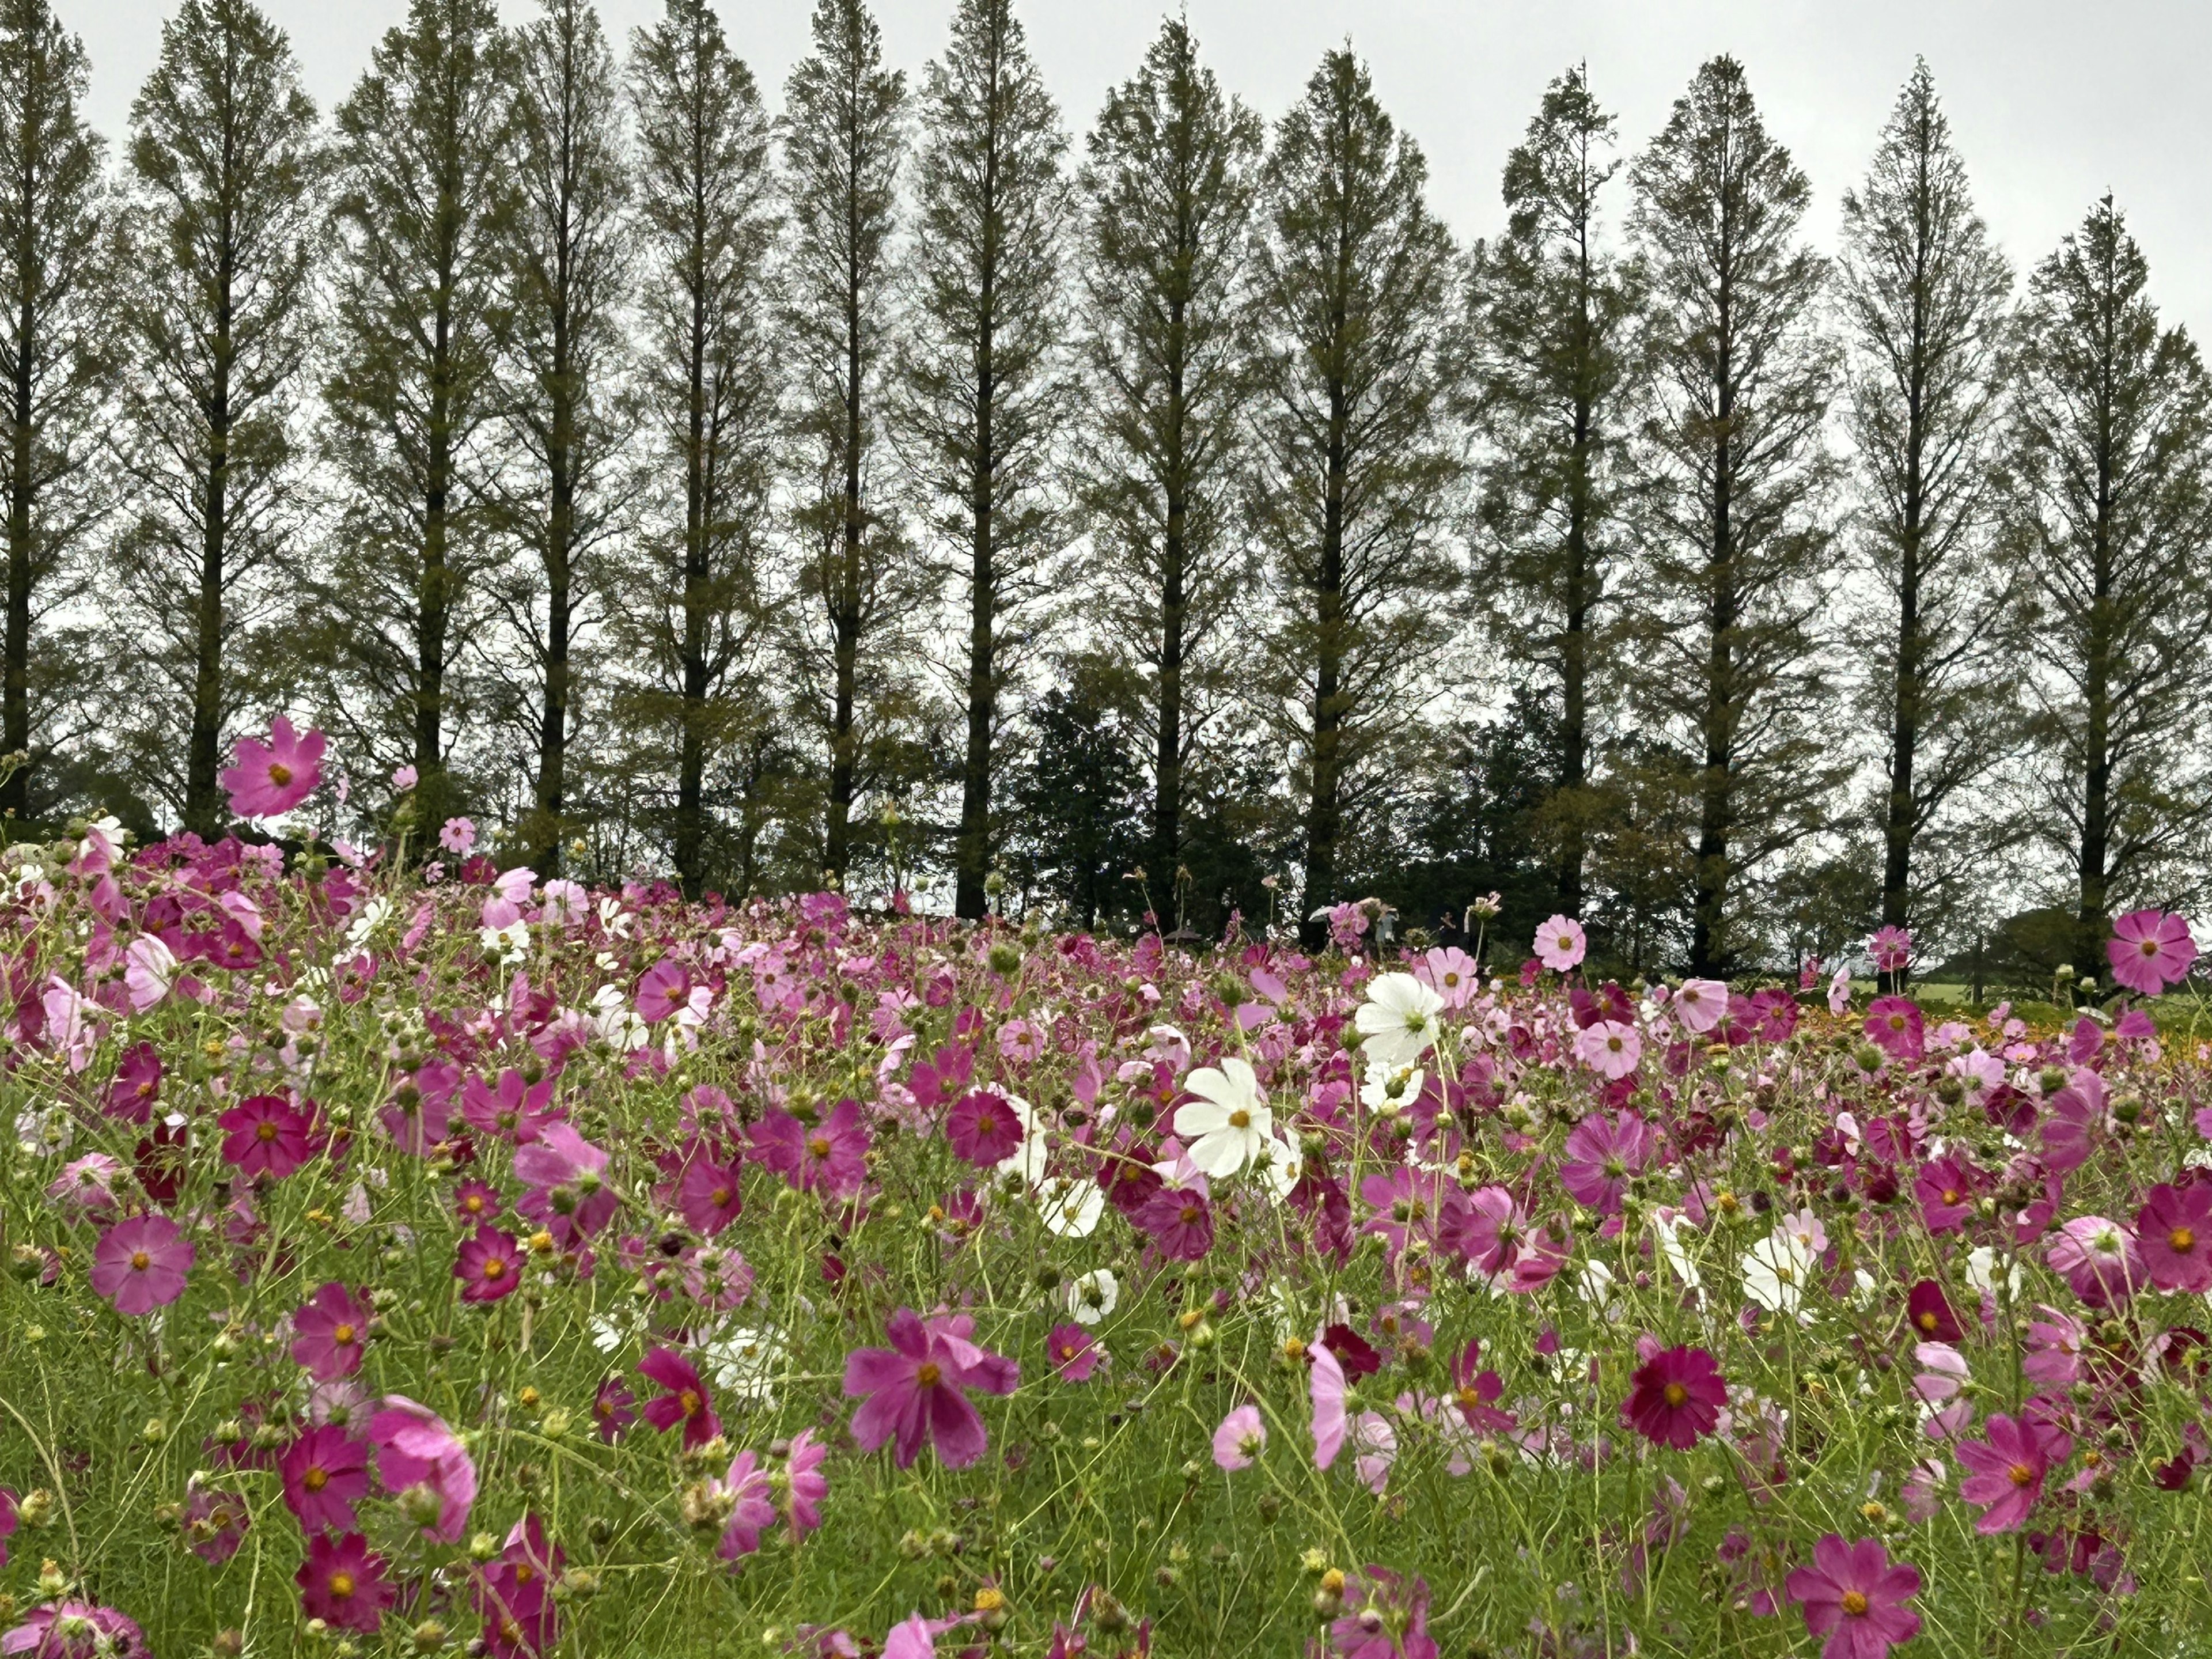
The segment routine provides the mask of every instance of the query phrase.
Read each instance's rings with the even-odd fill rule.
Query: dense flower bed
[[[1372,950],[1348,909],[1326,955],[1244,938],[1206,954],[895,914],[864,919],[832,893],[731,908],[646,885],[600,893],[458,855],[442,870],[185,839],[131,854],[98,825],[68,844],[14,849],[0,927],[9,987],[0,1358],[0,1535],[6,1653],[1053,1654],[1826,1653],[2205,1651],[2212,1204],[2212,1057],[2135,1005],[2182,979],[2195,950],[2176,918],[2128,917],[2112,952],[2127,1000],[2050,1030],[1824,988],[1623,987],[1584,975],[1581,930],[1562,918],[1503,981],[1460,952]],[[294,782],[317,763],[288,729],[261,763]]]

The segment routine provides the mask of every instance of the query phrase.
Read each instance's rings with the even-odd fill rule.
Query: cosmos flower
[[[1994,1413],[1984,1422],[1983,1440],[1959,1442],[1953,1453],[1969,1474],[1959,1487],[1961,1498],[1984,1509],[1976,1529],[1985,1535],[2019,1530],[2042,1493],[2045,1478],[2054,1462],[2062,1462],[2071,1453],[2071,1439],[2053,1427],[2024,1418]]]
[[[465,1449],[442,1419],[424,1406],[396,1393],[383,1397],[383,1408],[370,1419],[368,1436],[378,1452],[378,1472],[386,1488],[400,1496],[403,1509],[425,1534],[450,1544],[460,1540],[477,1492],[477,1470]]]
[[[361,1367],[372,1310],[337,1280],[324,1284],[294,1316],[295,1340],[291,1346],[292,1358],[318,1380],[328,1382],[355,1375]]]
[[[1213,1462],[1224,1471],[1233,1472],[1249,1468],[1262,1451],[1268,1439],[1266,1425],[1257,1406],[1249,1403],[1235,1407],[1226,1414],[1214,1432],[1212,1442]]]
[[[1273,1115],[1265,1103],[1251,1065],[1239,1056],[1228,1056],[1218,1069],[1205,1066],[1192,1071],[1184,1081],[1185,1089],[1198,1097],[1178,1109],[1174,1121],[1175,1133],[1185,1140],[1187,1156],[1201,1172],[1217,1180],[1236,1175],[1272,1143]]]
[[[1393,1068],[1414,1065],[1434,1045],[1440,1031],[1435,1016],[1445,1006],[1440,994],[1411,974],[1393,972],[1378,975],[1366,986],[1366,999],[1355,1012],[1354,1024],[1362,1037],[1361,1054],[1370,1063]]]
[[[1534,954],[1544,967],[1558,973],[1567,973],[1581,963],[1587,954],[1587,933],[1578,922],[1562,915],[1553,915],[1538,929],[1534,943]]]
[[[641,1412],[646,1420],[662,1431],[681,1426],[686,1450],[704,1443],[722,1431],[707,1384],[692,1364],[668,1346],[658,1346],[648,1352],[637,1366],[640,1372],[664,1391],[645,1402]]]
[[[1655,1444],[1686,1451],[1712,1431],[1727,1401],[1726,1384],[1711,1354],[1702,1348],[1680,1346],[1653,1352],[1632,1376],[1630,1393],[1622,1407],[1622,1419]]]
[[[1881,1540],[1867,1538],[1850,1544],[1832,1532],[1815,1542],[1812,1565],[1794,1569],[1785,1584],[1790,1599],[1802,1606],[1809,1633],[1825,1638],[1820,1659],[1884,1659],[1890,1649],[1910,1641],[1918,1633],[1922,1621],[1906,1605],[1922,1587],[1921,1575],[1911,1564],[1892,1564]]]
[[[369,1447],[337,1427],[323,1426],[308,1429],[289,1447],[278,1462],[285,1502],[305,1531],[351,1532],[356,1524],[354,1504],[369,1492]]]
[[[241,738],[237,744],[235,765],[222,771],[219,780],[228,793],[228,809],[234,817],[244,818],[276,817],[291,811],[312,793],[320,781],[320,763],[327,739],[319,729],[299,737],[285,715],[274,716],[269,742],[252,738]]]
[[[2153,909],[2134,911],[2120,917],[2113,925],[2114,937],[2106,944],[2106,955],[2116,981],[2146,996],[2156,996],[2185,979],[2198,952],[2187,922],[2181,915]]]
[[[92,1286],[125,1316],[137,1316],[175,1302],[183,1293],[196,1252],[176,1224],[165,1216],[149,1214],[125,1219],[106,1229],[94,1246]]]
[[[373,1635],[379,1630],[384,1613],[397,1601],[397,1589],[387,1582],[386,1559],[370,1551],[363,1535],[350,1532],[339,1539],[319,1534],[308,1539],[307,1559],[295,1575],[305,1613],[334,1627]]]
[[[842,1389],[848,1397],[862,1400],[852,1419],[851,1431],[862,1449],[872,1450],[892,1440],[897,1467],[910,1468],[925,1444],[933,1444],[939,1462],[951,1468],[966,1468],[988,1448],[988,1430],[967,1395],[969,1390],[1002,1395],[1012,1392],[1019,1378],[1017,1364],[973,1342],[973,1319],[965,1315],[936,1316],[926,1321],[908,1308],[896,1311],[886,1328],[890,1347],[856,1350],[848,1355]]]

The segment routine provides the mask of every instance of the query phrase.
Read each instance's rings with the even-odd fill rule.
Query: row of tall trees
[[[1224,88],[1173,18],[1075,149],[1008,0],[958,0],[946,50],[909,86],[861,0],[823,0],[775,116],[706,0],[672,0],[619,61],[587,0],[550,0],[512,27],[489,0],[416,0],[325,123],[306,98],[289,43],[250,0],[182,0],[114,167],[80,113],[88,65],[46,0],[0,0],[0,369],[6,376],[9,576],[0,806],[24,818],[99,802],[215,833],[227,744],[276,707],[335,724],[357,770],[410,768],[416,838],[473,813],[538,869],[668,867],[692,890],[945,875],[967,916],[1007,882],[1093,921],[1146,907],[1188,921],[1376,894],[1433,921],[1497,886],[1512,910],[1583,913],[1631,965],[1717,971],[1836,945],[1877,919],[1960,941],[2039,903],[2051,949],[2082,957],[2115,903],[2180,895],[2203,871],[2202,640],[2212,621],[2212,446],[2196,347],[2150,305],[2143,258],[2108,199],[2014,293],[1923,65],[1905,87],[1828,258],[1808,235],[1811,189],[1728,57],[1703,65],[1660,132],[1631,157],[1581,69],[1555,81],[1504,168],[1504,232],[1463,251],[1426,204],[1426,164],[1349,49],[1333,51],[1272,126]],[[347,810],[388,814],[396,795],[362,775]]]

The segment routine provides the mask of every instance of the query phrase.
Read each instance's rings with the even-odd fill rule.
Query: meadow
[[[1813,966],[1786,984],[1614,983],[1590,971],[1580,926],[1417,953],[1378,945],[1348,905],[1317,952],[1251,929],[1204,950],[914,914],[902,894],[867,912],[833,892],[729,905],[647,883],[602,891],[494,864],[457,820],[432,850],[183,838],[134,848],[111,823],[8,850],[0,920],[8,987],[0,1208],[0,1652],[9,1655],[1127,1656],[2035,1655],[2212,1652],[2205,1462],[2212,1457],[2212,1047],[2194,1036],[2193,942],[2182,919],[2142,911],[2117,922],[2104,1000],[2065,1010],[1927,1010],[1899,985],[1910,941],[1878,935],[1873,990]],[[226,777],[236,812],[274,823],[316,787],[322,744],[281,727]]]

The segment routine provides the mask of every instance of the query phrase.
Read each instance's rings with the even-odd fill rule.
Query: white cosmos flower
[[[1425,1079],[1425,1069],[1417,1066],[1382,1066],[1370,1061],[1361,1091],[1362,1103],[1370,1109],[1394,1115],[1419,1098]]]
[[[1364,1039],[1361,1051],[1371,1064],[1391,1068],[1414,1065],[1438,1039],[1437,1013],[1443,1006],[1443,998],[1410,973],[1395,972],[1378,976],[1368,986],[1368,1000],[1356,1012],[1355,1024]]]
[[[777,1333],[771,1328],[738,1327],[723,1331],[703,1345],[702,1354],[713,1370],[717,1388],[745,1401],[774,1404],[785,1367],[786,1350]]]
[[[1269,1192],[1278,1201],[1287,1199],[1302,1176],[1303,1158],[1297,1145],[1272,1137],[1253,1160],[1252,1167]]]
[[[2001,1275],[1996,1251],[1992,1246],[1984,1245],[1976,1248],[1969,1253],[1966,1275],[1968,1284],[1977,1291],[1986,1295],[1994,1294],[2002,1277],[2008,1299],[2017,1299],[2024,1285],[2023,1273],[2016,1261],[2008,1259],[2006,1271]]]
[[[1070,1282],[1066,1294],[1070,1316],[1079,1323],[1088,1326],[1098,1324],[1112,1314],[1118,1304],[1119,1288],[1115,1276],[1109,1269],[1099,1268],[1085,1273]]]
[[[1576,1279],[1576,1287],[1581,1298],[1603,1316],[1610,1319],[1619,1316],[1614,1305],[1616,1275],[1606,1262],[1593,1258],[1583,1263]]]
[[[1698,1232],[1697,1225],[1686,1214],[1676,1212],[1667,1217],[1654,1217],[1653,1225],[1659,1254],[1686,1287],[1693,1290],[1702,1289],[1702,1279],[1682,1237],[1683,1232]]]
[[[1083,1237],[1090,1236],[1098,1224],[1104,1206],[1104,1191],[1093,1181],[1073,1182],[1061,1177],[1050,1177],[1037,1183],[1036,1197],[1045,1227],[1056,1237]]]
[[[478,929],[481,947],[486,954],[495,957],[501,966],[514,966],[526,959],[530,952],[530,939],[527,923],[519,919],[501,928],[485,927]]]
[[[1750,1249],[1742,1259],[1741,1267],[1745,1293],[1754,1302],[1771,1313],[1796,1313],[1813,1267],[1814,1258],[1798,1237],[1779,1227]]]
[[[1255,1158],[1272,1139],[1272,1113],[1263,1102],[1252,1066],[1240,1056],[1225,1057],[1221,1068],[1202,1067],[1190,1073],[1183,1086],[1199,1098],[1179,1108],[1173,1122],[1176,1133],[1186,1140],[1188,1158],[1200,1170],[1213,1179],[1233,1176]]]

